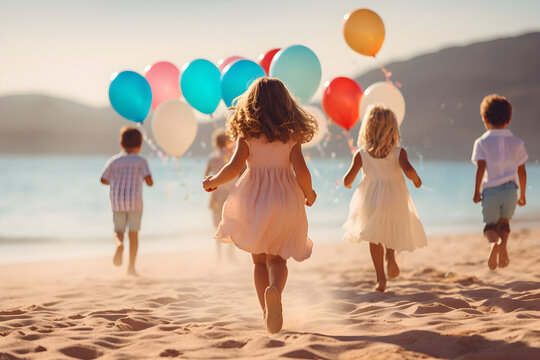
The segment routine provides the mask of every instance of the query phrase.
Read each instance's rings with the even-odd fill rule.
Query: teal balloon
[[[221,74],[218,68],[210,61],[203,59],[196,59],[185,66],[180,79],[180,85],[182,93],[187,102],[194,108],[199,111],[206,114],[212,114],[218,106],[221,99],[221,82],[220,80]]]
[[[125,118],[132,121],[142,123],[147,116],[152,102],[152,94],[150,85],[144,77],[137,73],[132,71],[122,71],[111,81],[109,88],[109,96],[110,102],[115,111]]]
[[[280,79],[286,86],[291,93],[303,103],[307,103],[318,89],[321,81],[321,64],[316,54],[310,49],[301,45],[294,45],[283,49],[276,54],[271,63],[270,68],[270,76]]]
[[[239,96],[243,94],[256,79],[266,76],[264,69],[258,64],[250,60],[242,59],[228,65],[221,76],[221,90],[224,102],[227,106],[231,106],[234,100]]]

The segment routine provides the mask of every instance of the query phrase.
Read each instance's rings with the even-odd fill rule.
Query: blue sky
[[[386,40],[377,57],[384,63],[396,60],[402,60],[446,47],[540,30],[540,1],[470,1],[459,0],[443,2],[422,0],[413,1],[352,1],[344,0],[326,1],[284,0],[264,1],[230,0],[216,1],[187,1],[177,0],[135,1],[26,0],[12,1],[0,0],[0,95],[19,93],[40,93],[63,97],[96,106],[108,106],[107,92],[110,74],[116,71],[130,69],[143,73],[146,65],[162,60],[170,61],[180,68],[182,64],[196,58],[206,58],[216,63],[221,58],[238,55],[255,60],[260,53],[272,48],[300,44],[308,46],[317,53],[323,68],[323,82],[337,76],[353,76],[374,67],[374,61],[349,49],[343,39],[341,28],[344,14],[357,8],[369,8],[378,13],[386,25]]]

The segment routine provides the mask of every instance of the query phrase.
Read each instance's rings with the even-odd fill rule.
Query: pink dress
[[[265,137],[258,139],[250,139],[246,141],[249,149],[249,155],[247,161],[247,169],[240,178],[230,193],[224,205],[222,219],[214,238],[227,243],[234,243],[238,248],[253,254],[259,254],[263,253],[277,255],[285,259],[292,257],[297,261],[302,261],[310,257],[313,244],[308,235],[308,227],[304,203],[305,197],[294,175],[290,159],[290,153],[295,142],[283,143],[279,141],[267,142]]]

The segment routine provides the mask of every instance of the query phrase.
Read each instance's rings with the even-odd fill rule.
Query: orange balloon
[[[380,49],[383,43],[385,35],[385,30],[384,25],[380,17],[373,11],[366,9],[358,9],[351,12],[344,17],[343,31],[344,37],[347,43],[354,51],[367,56],[375,56]]]

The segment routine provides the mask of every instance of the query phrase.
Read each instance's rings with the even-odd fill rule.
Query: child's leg
[[[127,223],[127,212],[121,212],[113,211],[113,220],[115,232],[114,235],[114,239],[116,243],[116,248],[113,260],[114,265],[118,266],[122,265],[122,259],[124,247],[123,245],[124,235]]]
[[[384,271],[384,246],[381,244],[370,243],[370,252],[375,269],[377,278],[377,283],[376,291],[384,292],[386,287],[386,277]]]
[[[507,242],[509,237],[510,231],[509,220],[502,218],[499,221],[499,229],[498,234],[501,240],[501,244],[499,246],[499,261],[498,266],[504,268],[509,264],[509,258],[507,250]]]
[[[124,232],[116,231],[115,231],[114,235],[114,239],[116,244],[116,248],[113,260],[114,265],[119,266],[123,265],[122,264],[122,257],[124,248],[123,244],[124,236]]]
[[[266,263],[266,254],[252,254],[252,257],[254,265],[254,281],[255,287],[260,305],[265,314],[265,308],[264,295],[265,289],[270,285],[268,271]]]
[[[129,231],[128,236],[129,236],[130,244],[130,248],[129,255],[130,253],[128,268],[128,274],[132,275],[136,275],[137,274],[135,270],[135,261],[137,253],[138,247],[138,232],[136,231]]]
[[[395,251],[392,249],[387,248],[386,251],[387,269],[388,279],[393,279],[400,275],[400,270],[395,259]]]
[[[288,271],[285,259],[277,255],[272,255],[268,254],[266,257],[270,285],[274,286],[278,289],[280,294],[283,292],[287,279],[288,275]]]
[[[281,296],[287,280],[288,274],[288,270],[286,264],[286,260],[279,256],[267,254],[266,258],[270,284],[266,289],[264,295],[266,312],[266,323],[267,331],[271,333],[276,333],[281,330],[283,322]]]
[[[498,244],[498,237],[497,228],[486,228],[484,231],[484,235],[488,241],[491,245],[491,250],[490,254],[488,258],[488,266],[491,270],[495,270],[497,267],[497,258],[499,254],[500,247]]]

